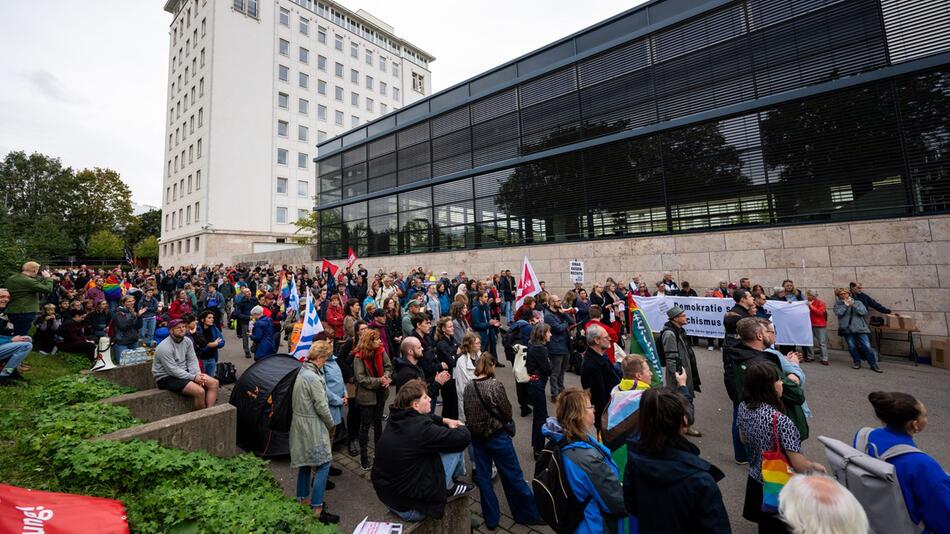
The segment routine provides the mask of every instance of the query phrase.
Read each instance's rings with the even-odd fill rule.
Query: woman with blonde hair
[[[549,418],[541,430],[548,439],[560,445],[565,478],[578,501],[586,504],[583,517],[575,529],[574,533],[601,532],[622,532],[626,514],[619,469],[611,458],[610,451],[596,440],[594,423],[595,411],[588,392],[578,388],[566,388],[557,397],[556,418]],[[551,461],[546,451],[539,460],[543,465]]]
[[[328,524],[339,522],[339,516],[327,512],[324,497],[332,458],[331,435],[334,424],[329,406],[324,371],[324,367],[333,350],[332,341],[322,340],[314,343],[296,378],[292,393],[293,416],[289,434],[291,467],[298,469],[296,497],[304,504],[309,504],[321,523]]]
[[[377,330],[369,329],[361,333],[354,354],[354,372],[357,384],[357,402],[360,413],[359,443],[360,447],[360,465],[363,470],[368,470],[372,467],[368,458],[368,448],[369,430],[372,425],[374,433],[374,443],[378,443],[382,432],[382,417],[392,380],[393,368]]]
[[[456,391],[464,393],[467,386],[471,383],[475,376],[475,365],[482,353],[482,347],[481,340],[478,334],[473,331],[468,331],[464,336],[461,344],[459,348],[459,353],[453,373],[453,378],[455,382]],[[458,403],[459,417],[461,421],[465,422],[464,403],[464,394],[458,395]]]

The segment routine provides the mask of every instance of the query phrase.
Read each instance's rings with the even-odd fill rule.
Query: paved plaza
[[[866,397],[869,392],[876,390],[902,391],[913,395],[924,402],[929,412],[929,426],[917,439],[918,447],[932,455],[946,468],[950,462],[950,372],[924,365],[915,366],[904,359],[885,357],[882,362],[883,375],[873,373],[865,367],[860,370],[851,369],[849,356],[846,352],[832,351],[830,366],[825,367],[815,363],[802,364],[807,375],[806,396],[814,417],[809,420],[811,437],[805,442],[803,451],[809,458],[824,462],[824,451],[817,438],[820,434],[849,441],[858,427],[877,424]],[[707,351],[705,347],[696,347],[703,392],[696,399],[696,428],[703,432],[703,437],[695,440],[705,458],[722,469],[727,475],[720,485],[734,533],[754,533],[756,527],[741,517],[747,467],[736,465],[732,459],[730,428],[731,406],[722,384],[721,351]],[[360,470],[357,459],[339,450],[333,463],[343,468],[344,474],[333,478],[336,488],[328,492],[327,501],[330,510],[341,516],[340,532],[349,533],[364,516],[381,519],[387,510],[376,497],[369,480],[369,472]],[[516,417],[517,432],[513,442],[528,480],[534,472],[530,444],[530,418]],[[233,330],[226,330],[227,344],[222,353],[222,360],[235,363],[240,373],[254,361],[245,357]],[[503,512],[498,532],[551,532],[545,526],[538,530],[513,524],[500,482],[496,480],[495,487]],[[294,495],[296,472],[290,468],[287,458],[272,461],[271,467],[289,497]],[[515,404],[514,385],[511,366],[498,370],[498,377],[504,384],[511,401]],[[568,372],[565,380],[566,386],[580,386],[579,377]],[[476,489],[472,510],[481,520]],[[226,402],[230,392],[228,387],[222,399]],[[553,415],[553,405],[549,405],[549,413]]]

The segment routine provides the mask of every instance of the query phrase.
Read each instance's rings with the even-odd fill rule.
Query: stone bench
[[[123,386],[138,390],[144,390],[155,388],[155,381],[152,371],[152,362],[142,362],[135,364],[116,367],[108,370],[100,371],[84,371],[83,374],[91,375],[114,383]]]
[[[92,439],[101,440],[128,441],[133,439],[155,440],[165,446],[190,451],[206,451],[213,455],[228,458],[239,454],[236,444],[237,409],[229,404],[220,404],[211,408],[184,413],[142,424],[97,437]]]
[[[108,398],[98,402],[123,406],[129,409],[132,415],[138,419],[150,422],[157,421],[165,418],[189,413],[194,411],[194,402],[192,398],[183,396],[170,391],[153,388]]]
[[[439,519],[427,519],[417,522],[407,522],[389,511],[382,521],[404,524],[403,533],[424,534],[455,534],[471,531],[471,516],[470,507],[473,500],[467,495],[446,503],[443,518]]]

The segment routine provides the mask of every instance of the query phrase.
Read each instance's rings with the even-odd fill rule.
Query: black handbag
[[[482,397],[475,381],[473,381],[471,385],[475,391],[479,401],[486,410],[491,416],[502,424],[502,429],[511,437],[515,437],[516,430],[514,421],[510,419],[506,421],[499,417],[493,409],[487,404],[485,402]]]

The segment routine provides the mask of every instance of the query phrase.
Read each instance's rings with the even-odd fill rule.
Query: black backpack
[[[510,362],[514,362],[515,356],[514,344],[522,344],[521,327],[522,326],[510,328],[502,335],[502,343],[506,359]]]
[[[218,380],[220,385],[226,385],[234,383],[237,381],[236,374],[236,369],[233,363],[227,362],[219,362],[216,369],[216,379]]]
[[[560,442],[548,440],[535,465],[535,475],[532,481],[533,492],[537,507],[543,520],[557,533],[572,533],[584,518],[584,511],[590,500],[590,497],[583,502],[579,501],[571,488],[564,469],[562,454],[562,446],[569,444],[565,439]]]

